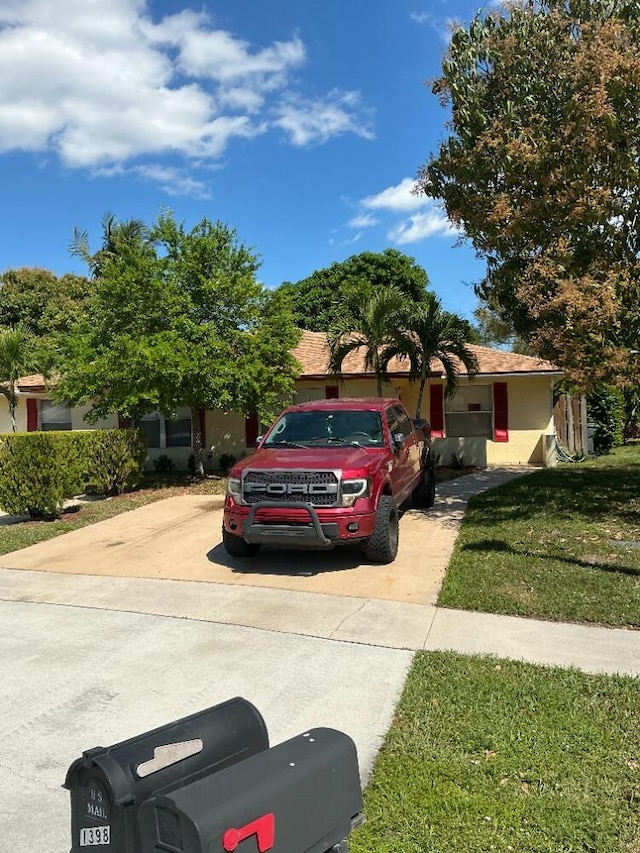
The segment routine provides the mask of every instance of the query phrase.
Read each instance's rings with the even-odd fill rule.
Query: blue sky
[[[451,21],[468,22],[482,4],[463,0],[209,0],[55,0],[0,0],[0,270],[35,265],[59,273],[86,271],[68,251],[74,225],[88,230],[94,248],[98,247],[103,213],[150,222],[167,206],[189,227],[205,216],[234,226],[240,240],[262,256],[259,278],[269,287],[298,279],[355,253],[395,247],[418,260],[447,309],[470,317],[476,301],[470,284],[482,277],[484,267],[469,246],[455,247],[456,236],[442,211],[431,201],[411,195],[412,180],[444,135],[447,116],[425,82],[439,72]]]

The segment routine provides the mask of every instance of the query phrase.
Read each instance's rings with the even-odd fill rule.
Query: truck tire
[[[399,516],[396,504],[392,496],[382,495],[379,502],[376,518],[374,531],[364,544],[364,554],[369,561],[386,564],[393,562],[397,555],[399,538]]]
[[[235,557],[249,557],[255,555],[260,548],[260,544],[247,543],[242,537],[229,533],[223,526],[222,533],[223,545],[228,554]]]
[[[420,509],[433,507],[435,500],[435,469],[432,461],[429,460],[423,469],[420,481],[412,493],[412,502],[414,507]]]

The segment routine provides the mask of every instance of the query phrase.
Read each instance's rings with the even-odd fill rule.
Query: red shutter
[[[27,408],[27,432],[37,431],[38,427],[38,413],[37,400],[33,398],[27,398],[26,402]]]
[[[509,438],[508,425],[508,405],[507,382],[498,382],[493,384],[494,427],[493,438],[495,442],[508,442]]]
[[[337,399],[339,396],[339,390],[338,386],[325,386],[325,399]]]
[[[259,434],[259,421],[257,413],[252,413],[245,418],[245,443],[247,448],[255,446],[257,438]]]
[[[431,436],[434,438],[440,438],[444,437],[444,386],[440,385],[429,385],[430,401],[430,412],[429,421],[431,429]]]
[[[132,424],[132,418],[122,416],[118,413],[118,429],[130,429]]]

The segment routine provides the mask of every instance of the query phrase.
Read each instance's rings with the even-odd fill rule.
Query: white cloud
[[[418,242],[433,236],[446,237],[459,237],[460,232],[441,211],[434,209],[423,213],[416,214],[392,227],[388,234],[389,239],[400,245]]]
[[[361,204],[365,209],[381,209],[395,211],[406,211],[415,210],[425,206],[429,201],[427,197],[413,194],[413,190],[416,186],[414,180],[406,177],[397,185],[389,187],[375,195],[362,199]]]
[[[297,146],[303,146],[314,143],[327,141],[331,137],[346,133],[353,133],[366,139],[374,139],[371,110],[361,107],[359,94],[355,92],[344,92],[334,90],[322,99],[310,100],[291,94],[275,109],[276,118],[274,123],[288,133],[293,144]]]
[[[358,202],[361,212],[347,223],[349,227],[360,229],[379,224],[379,216],[374,216],[370,211],[377,211],[380,215],[387,214],[387,238],[398,245],[417,242],[432,237],[456,237],[460,235],[460,230],[452,224],[439,204],[431,198],[413,192],[416,185],[413,179],[406,177],[399,184],[388,187],[376,194],[365,197]],[[389,219],[396,219],[389,224]]]
[[[423,24],[431,21],[432,19],[430,14],[426,12],[415,12],[415,11],[410,14],[410,19],[415,22],[419,24]]]
[[[187,196],[205,200],[211,199],[212,195],[207,185],[202,181],[194,179],[182,170],[157,164],[149,164],[151,165],[133,167],[130,171],[146,179],[158,184],[170,196]]]
[[[368,213],[361,213],[348,222],[349,227],[357,229],[369,228],[377,224],[378,220],[372,215]]]
[[[186,10],[154,20],[147,0],[10,0],[0,0],[0,151],[20,150],[57,153],[69,168],[106,169],[139,157],[175,155],[204,161],[219,158],[234,137],[253,138],[275,127],[285,131],[295,146],[324,141],[347,132],[371,139],[370,118],[356,93],[332,92],[315,100],[305,100],[291,89],[291,75],[306,62],[306,48],[298,36],[259,47],[214,26],[209,15]],[[179,185],[178,177],[165,186]],[[201,191],[195,180],[192,190]]]

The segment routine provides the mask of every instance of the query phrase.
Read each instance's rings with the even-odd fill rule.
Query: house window
[[[49,430],[72,430],[71,413],[71,409],[67,406],[54,404],[51,400],[40,400],[40,429],[44,431]]]
[[[491,439],[493,435],[492,385],[481,385],[471,384],[467,386],[459,386],[454,396],[445,400],[446,434],[451,437],[483,437]]]
[[[295,389],[293,403],[295,405],[312,401],[325,399],[325,390],[324,385],[320,387],[314,387],[299,389]]]
[[[161,413],[157,411],[146,414],[140,420],[138,425],[145,433],[148,447],[162,449],[176,447],[191,447],[193,442],[192,437],[192,428],[191,409],[187,407],[179,407],[174,419],[165,418]]]

